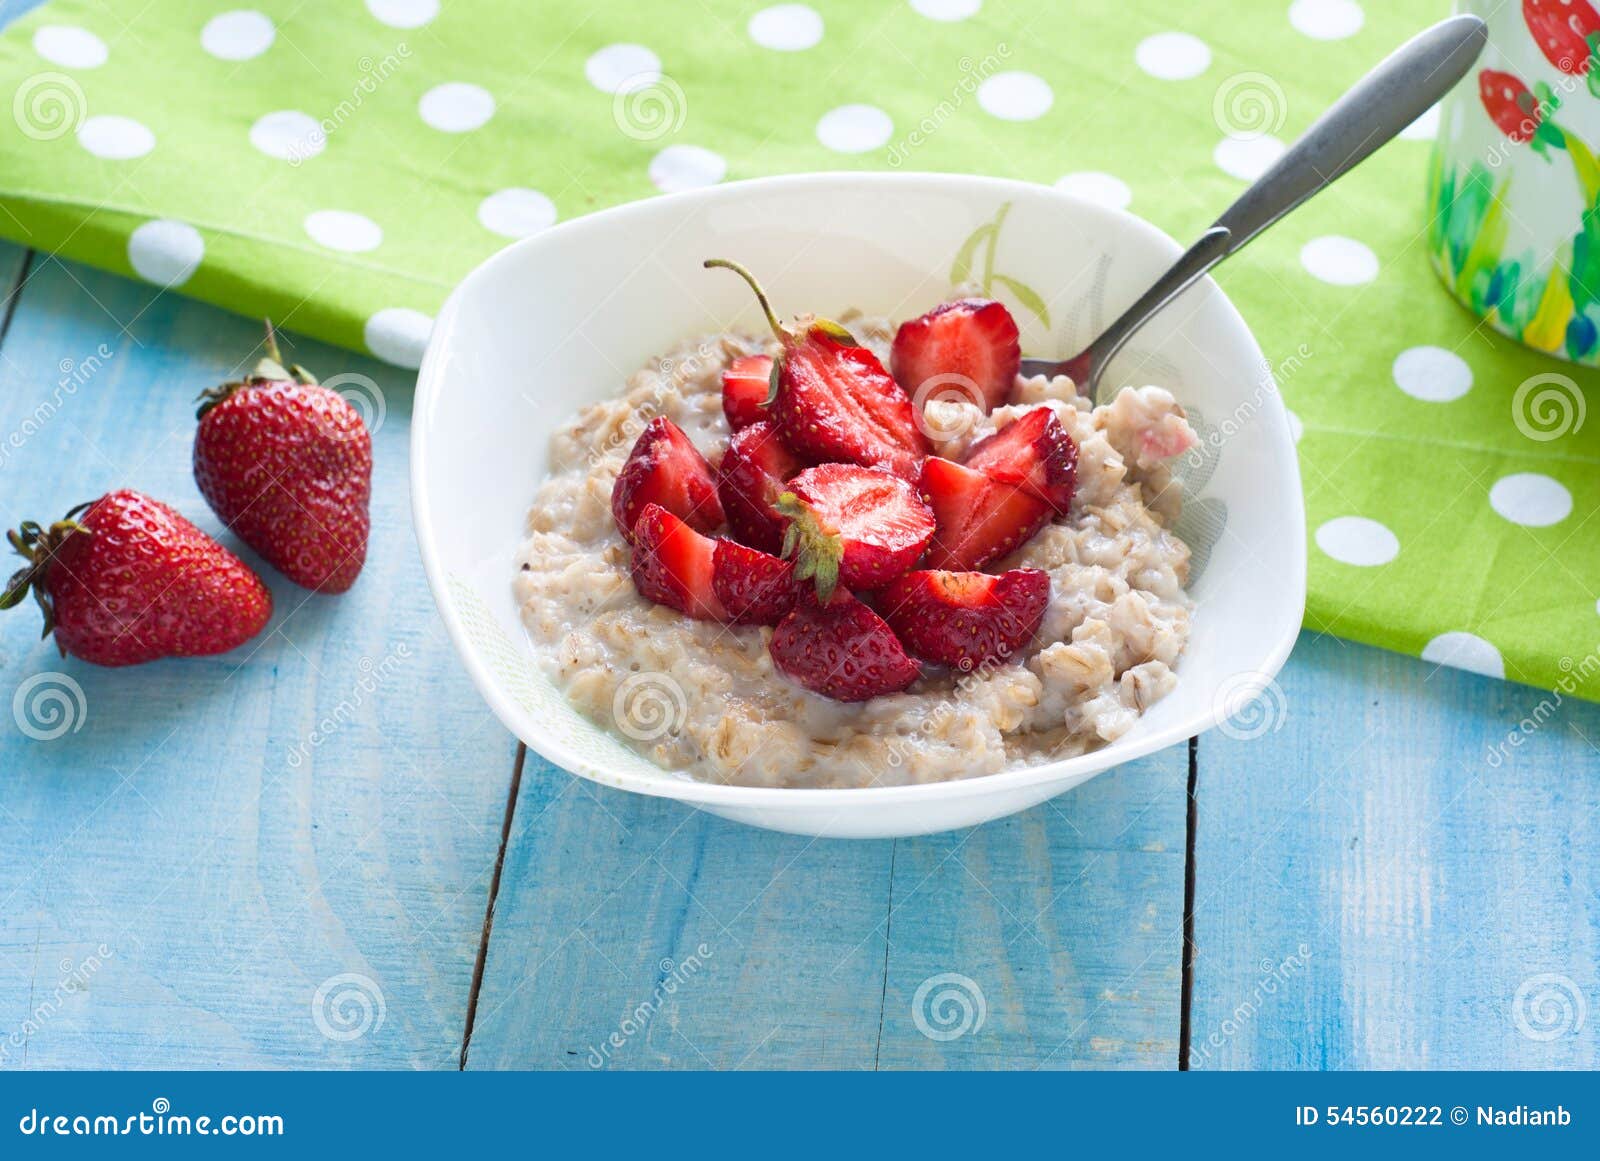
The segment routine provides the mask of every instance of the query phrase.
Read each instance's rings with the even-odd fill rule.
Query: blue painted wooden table
[[[271,574],[277,610],[267,634],[237,654],[108,672],[58,657],[27,610],[0,621],[0,1068],[103,1067],[742,1068],[1593,1066],[1600,1063],[1600,709],[1325,638],[1304,637],[1254,738],[1211,735],[1122,768],[1032,812],[971,831],[890,843],[824,843],[748,830],[664,801],[611,793],[524,756],[471,692],[434,615],[409,531],[405,472],[410,376],[343,352],[295,341],[294,357],[315,369],[369,374],[382,390],[371,559],[358,586],[343,598],[310,597]],[[256,324],[126,281],[12,247],[0,251],[0,497],[8,526],[126,484],[169,500],[220,536],[189,475],[194,394],[237,371],[256,343]]]

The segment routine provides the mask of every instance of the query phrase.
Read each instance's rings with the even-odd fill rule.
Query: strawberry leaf
[[[770,408],[778,399],[780,388],[782,365],[782,354],[773,359],[769,379],[769,392],[767,398],[762,402],[761,407]]]
[[[951,284],[959,285],[971,281],[973,261],[979,246],[994,233],[994,227],[991,222],[975,230],[963,243],[953,260],[950,273]]]
[[[823,524],[809,505],[792,492],[784,492],[774,506],[778,513],[789,519],[780,555],[795,561],[794,578],[798,581],[813,580],[819,603],[826,605],[836,589],[843,552],[843,539]]]
[[[841,344],[852,347],[860,347],[859,343],[848,329],[833,320],[818,318],[812,321],[811,329],[820,331]]]
[[[1050,324],[1048,308],[1041,296],[1031,288],[1013,278],[995,273],[994,280],[1009,289],[1018,302],[1036,316],[1044,327],[1048,328]]]

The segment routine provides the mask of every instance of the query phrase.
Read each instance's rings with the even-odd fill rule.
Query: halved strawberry
[[[1050,577],[1040,569],[1022,568],[995,575],[972,571],[913,571],[895,581],[881,592],[876,606],[907,648],[921,658],[969,672],[985,664],[1002,663],[1014,657],[1036,634],[1049,602]]]
[[[645,504],[633,529],[634,537],[631,572],[636,588],[647,600],[676,610],[696,619],[727,620],[727,613],[714,589],[714,559],[717,542],[699,533],[685,521],[657,503]]]
[[[1019,484],[994,479],[984,473],[934,456],[924,462],[919,491],[937,519],[937,529],[922,563],[926,569],[972,571],[1019,548],[1049,521],[1053,508]]]
[[[725,610],[726,619],[735,624],[775,624],[794,607],[798,590],[793,563],[727,539],[715,540],[711,589]]]
[[[947,395],[958,389],[988,411],[1009,401],[1022,358],[1018,328],[1007,307],[996,301],[976,297],[943,303],[919,317],[903,323],[897,331],[891,354],[891,368],[895,379],[912,399],[919,399],[919,391]]]
[[[791,519],[783,544],[783,556],[796,558],[796,579],[815,579],[818,598],[826,603],[836,583],[852,589],[874,589],[912,568],[935,532],[935,517],[910,483],[884,470],[834,462],[806,469],[789,481],[788,490],[779,500],[778,511]]]
[[[736,431],[767,418],[764,405],[771,391],[772,357],[764,355],[749,355],[734,359],[722,373],[722,402],[724,413],[732,429]]]
[[[919,677],[919,667],[907,654],[887,622],[849,593],[840,589],[826,605],[804,598],[775,628],[768,649],[777,669],[808,690],[841,701],[856,702],[903,690]]]
[[[785,481],[807,466],[807,461],[796,455],[785,445],[772,421],[761,421],[736,432],[717,470],[717,491],[730,528],[738,541],[770,553],[777,553],[782,541],[787,520],[775,511],[776,502],[785,489]]]
[[[614,485],[611,499],[614,518],[624,537],[631,540],[633,529],[645,507],[653,502],[683,520],[697,531],[708,532],[723,524],[724,516],[711,468],[687,435],[666,417],[660,416],[650,420],[634,445]]]
[[[860,346],[845,328],[830,320],[813,319],[791,328],[780,324],[760,286],[742,265],[714,258],[704,265],[731,269],[744,278],[757,295],[773,331],[784,345],[777,362],[777,394],[770,409],[787,443],[797,452],[819,462],[843,462],[882,467],[907,479],[915,479],[921,459],[928,451],[928,442],[918,425],[911,401],[870,350]]]
[[[1039,407],[1024,414],[994,434],[974,444],[967,453],[964,465],[999,480],[1020,484],[1062,514],[1069,514],[1076,483],[1077,445],[1049,407]]]

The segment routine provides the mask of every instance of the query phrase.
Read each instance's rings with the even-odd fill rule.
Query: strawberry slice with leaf
[[[829,463],[804,470],[789,481],[789,490],[780,497],[777,509],[790,520],[781,555],[795,560],[795,578],[814,580],[818,600],[827,603],[837,584],[852,589],[874,589],[903,574],[917,562],[935,531],[935,517],[910,483],[886,471],[847,464]]]
[[[996,575],[975,571],[912,571],[883,589],[876,604],[890,626],[910,651],[926,660],[969,672],[1011,660],[1032,640],[1042,622],[1050,597],[1050,576],[1040,569],[1020,568]]]
[[[775,361],[774,388],[767,405],[791,449],[817,462],[844,462],[884,468],[907,479],[914,479],[929,445],[917,422],[911,401],[870,350],[859,345],[847,329],[832,320],[807,317],[788,327],[780,323],[761,287],[746,268],[725,259],[709,259],[705,267],[731,269],[750,285],[783,349]]]
[[[777,501],[786,489],[786,481],[808,466],[808,462],[791,451],[783,441],[774,422],[764,420],[737,431],[717,468],[717,491],[730,528],[739,541],[766,552],[776,553],[781,544],[788,521],[775,509]]]
[[[774,630],[768,648],[776,669],[808,690],[839,701],[858,702],[904,690],[921,675],[917,663],[909,657],[894,632],[884,620],[849,592],[839,589],[825,605],[804,597]]]
[[[765,403],[772,392],[772,377],[773,359],[766,355],[748,355],[734,359],[722,373],[722,402],[724,413],[732,430],[737,431],[766,419]]]
[[[1069,513],[1076,485],[1077,445],[1049,407],[1038,407],[1024,414],[994,434],[975,443],[966,454],[965,465],[992,478],[1020,485],[1064,515]]]
[[[1000,302],[978,297],[943,303],[919,317],[903,323],[897,330],[891,353],[891,368],[894,378],[914,401],[932,396],[949,396],[958,391],[987,412],[1006,403],[1013,391],[1021,357],[1018,326],[1007,308]]]
[[[927,570],[973,571],[1018,549],[1051,520],[1053,507],[1019,483],[995,479],[984,473],[934,456],[925,460],[918,490],[936,518],[937,528],[922,563]]]
[[[679,517],[700,533],[712,531],[723,523],[724,516],[711,468],[687,435],[668,418],[659,416],[650,420],[634,445],[614,485],[611,498],[614,520],[625,538],[633,540],[633,530],[643,510],[652,503]]]

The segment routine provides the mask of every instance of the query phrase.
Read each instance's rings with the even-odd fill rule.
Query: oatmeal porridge
[[[718,559],[716,597],[646,599],[653,583],[638,562],[644,535],[624,536],[618,477],[631,477],[646,428],[671,427],[687,439],[681,453],[731,473],[730,444],[744,438],[735,408],[763,406],[766,364],[755,356],[784,356],[779,341],[718,333],[687,341],[633,375],[620,397],[586,408],[553,439],[550,476],[533,499],[513,585],[523,619],[546,671],[581,712],[626,737],[658,764],[709,781],[757,786],[860,787],[968,778],[1091,751],[1125,734],[1145,708],[1171,691],[1189,630],[1188,547],[1171,531],[1180,502],[1167,462],[1195,441],[1181,407],[1160,387],[1125,388],[1107,404],[1092,409],[1066,378],[1020,377],[1008,363],[1001,387],[916,398],[901,371],[910,361],[887,320],[844,316],[860,360],[894,370],[915,403],[923,447],[902,466],[898,445],[867,448],[887,470],[834,465],[790,473],[821,458],[813,450],[767,449],[783,458],[784,503],[756,515],[777,521],[764,529],[726,491],[697,508],[694,477],[673,478],[649,493],[690,523],[646,507],[673,527],[651,545],[684,545],[679,572],[709,576],[706,536],[742,539],[767,565],[806,538],[806,520],[823,529],[819,558],[783,579],[804,593],[785,618],[737,614]],[[1025,481],[1031,524],[981,558],[952,547],[945,508],[929,496],[927,469],[937,464],[952,479],[977,479],[1007,442],[994,438],[1019,424],[1055,431],[1058,422],[1076,456],[1052,510]],[[988,593],[1015,582],[1035,594],[1031,613],[1009,648],[961,652],[980,613],[961,612],[953,631],[926,644],[940,617],[897,618],[883,596],[929,577],[935,602],[962,576]],[[828,514],[821,491],[850,473],[851,504],[869,473],[876,497],[917,508],[897,569],[960,569],[980,558],[987,573],[916,571],[882,589],[887,549],[865,530],[861,550],[849,538],[848,515]],[[887,639],[825,654],[867,689],[801,680],[783,650],[814,646],[818,609],[832,627],[843,601],[853,629]],[[628,698],[642,689],[668,708],[668,728],[633,729]],[[748,369],[748,402],[730,398],[741,369]],[[985,518],[1005,506],[991,497],[980,502]],[[1015,608],[995,624],[1023,624]],[[806,369],[790,366],[798,395]]]

